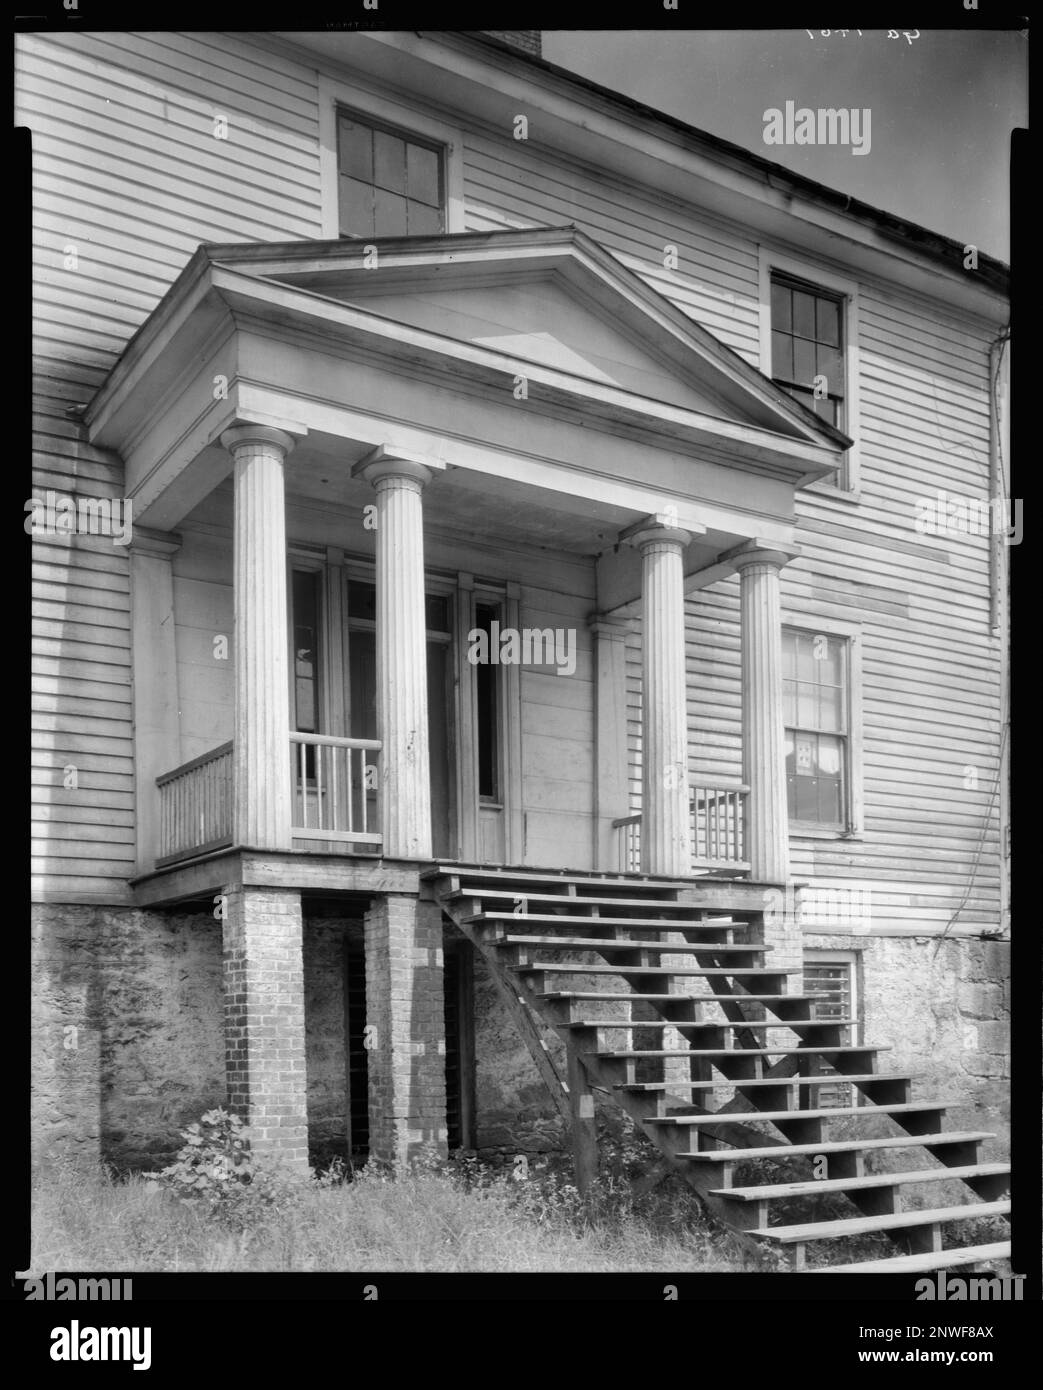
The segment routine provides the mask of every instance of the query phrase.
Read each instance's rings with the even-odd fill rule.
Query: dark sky
[[[811,178],[1006,260],[1009,254],[1009,133],[1015,126],[1027,124],[1028,39],[1014,31],[933,30],[912,39],[888,39],[886,29],[809,34],[804,29],[776,31],[589,32],[543,31],[544,58],[765,156]],[[842,146],[764,144],[764,111],[784,107],[788,99],[798,107],[871,109],[871,144],[868,154],[858,156]]]

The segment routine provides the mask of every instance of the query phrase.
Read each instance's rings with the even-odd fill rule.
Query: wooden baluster
[[[323,766],[325,749],[321,743],[315,743],[314,752],[316,776],[317,828],[325,828],[325,813],[323,793]]]

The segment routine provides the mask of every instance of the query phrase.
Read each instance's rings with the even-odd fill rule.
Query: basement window
[[[806,993],[827,996],[811,1004],[812,1016],[817,1019],[855,1019],[855,1025],[841,1029],[841,1041],[845,1046],[857,1042],[861,1029],[860,1005],[857,975],[857,952],[825,952],[805,950],[803,985]],[[841,1108],[857,1104],[857,1094],[851,1085],[839,1081],[819,1086],[816,1103],[818,1108]]]

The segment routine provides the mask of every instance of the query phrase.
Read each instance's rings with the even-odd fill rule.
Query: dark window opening
[[[476,701],[478,748],[478,787],[480,799],[495,803],[501,801],[500,774],[500,666],[486,662],[476,665]],[[489,651],[491,656],[493,648],[492,624],[499,621],[500,613],[499,606],[478,604],[475,610],[475,628],[489,634]]]
[[[369,1137],[368,1092],[368,1054],[365,1046],[366,998],[365,955],[361,940],[345,942],[345,1027],[348,1110],[348,1151],[353,1162],[363,1162],[368,1155]]]
[[[313,571],[293,570],[291,599],[293,704],[292,715],[296,732],[321,733],[319,704],[320,680],[319,657],[319,574]],[[315,776],[315,746],[307,746],[304,750],[305,774],[309,779]],[[300,775],[300,747],[294,746],[294,769],[296,777]]]
[[[473,1006],[473,949],[467,941],[454,942],[446,941],[444,955],[444,1010],[447,1142],[449,1150],[475,1148],[475,1128]]]

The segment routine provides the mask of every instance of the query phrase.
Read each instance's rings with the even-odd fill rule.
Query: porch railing
[[[379,851],[380,843],[376,757],[382,748],[379,741],[290,732],[292,806],[290,831],[293,839],[331,842],[346,849],[356,846],[360,852]],[[159,840],[156,868],[232,845],[233,841],[233,742],[228,742],[156,778],[159,801]]]
[[[290,732],[290,740],[293,758],[293,803],[292,838],[351,843],[379,848],[382,839],[379,827],[378,798],[378,767],[375,756],[380,752],[381,744],[378,740],[353,739],[308,733]]]
[[[232,743],[228,742],[156,778],[160,811],[159,847],[156,862],[158,867],[192,855],[205,853],[231,844],[233,831],[232,814]]]
[[[746,854],[746,807],[749,789],[746,785],[721,786],[699,782],[691,786],[691,805],[692,869],[748,872],[750,866]],[[641,873],[641,833],[642,815],[638,813],[612,821],[616,837],[618,870],[625,873]]]

